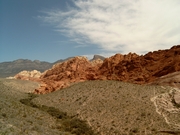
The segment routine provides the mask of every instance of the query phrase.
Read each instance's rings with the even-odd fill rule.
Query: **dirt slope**
[[[99,135],[128,135],[132,134],[140,135],[144,134],[163,135],[174,134],[178,135],[180,132],[179,112],[180,112],[179,104],[175,103],[180,101],[175,99],[175,94],[180,95],[180,92],[170,87],[164,87],[148,85],[141,85],[126,83],[118,81],[111,81],[107,80],[101,81],[88,81],[75,84],[62,90],[42,95],[27,94],[33,91],[39,84],[33,82],[20,80],[4,80],[0,79],[0,134],[10,134],[27,135],[31,134],[36,135],[60,135],[58,134],[66,135],[70,135],[73,133],[83,135],[93,135],[93,131]],[[83,125],[84,120],[88,125],[88,126]],[[92,128],[94,130],[89,131]],[[86,127],[90,126],[91,128]]]
[[[87,121],[90,126],[101,135],[123,135],[136,134],[141,135],[143,134],[164,135],[169,132],[179,133],[180,128],[179,115],[179,108],[173,105],[173,103],[166,98],[169,92],[173,88],[167,87],[138,85],[136,84],[125,83],[118,81],[88,81],[76,84],[75,84],[67,88],[47,94],[41,96],[41,97],[33,99],[34,104],[46,105],[50,106],[55,107],[66,112],[72,116],[76,116],[81,119]],[[173,112],[173,107],[178,111]],[[167,107],[170,105],[169,109]],[[166,102],[166,104],[163,103]]]
[[[172,73],[171,73],[158,78],[153,82],[150,84],[162,85],[166,85],[171,86],[176,88],[180,88],[180,71]]]
[[[89,128],[85,122],[78,119],[69,117],[64,111],[60,111],[57,109],[53,107],[47,107],[46,105],[42,106],[41,105],[39,106],[35,104],[32,104],[31,101],[34,97],[35,98],[42,95],[34,95],[31,93],[38,85],[37,83],[29,81],[19,80],[15,79],[15,80],[0,79],[0,131],[0,135],[70,135],[80,133],[80,135],[82,135],[86,132],[86,135],[95,135],[91,129]],[[68,124],[70,126],[67,128]]]

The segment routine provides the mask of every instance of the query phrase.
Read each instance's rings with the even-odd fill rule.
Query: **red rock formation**
[[[159,77],[173,72],[180,71],[180,44],[179,46],[175,46],[168,50],[161,50],[147,53],[147,54],[143,56],[139,56],[136,54],[128,53],[130,54],[126,55],[117,54],[109,58],[105,59],[103,64],[102,65],[99,69],[99,75],[101,76],[105,76],[106,79],[117,80],[126,81],[141,84],[152,82],[154,80]]]
[[[90,63],[86,58],[82,57],[76,57],[62,63],[57,64],[53,66],[53,68],[46,71],[42,74],[40,78],[42,83],[41,87],[35,90],[35,93],[48,93],[68,86],[72,83],[79,82],[87,80],[94,80],[98,79],[105,80],[117,80],[141,84],[149,83],[164,75],[178,71],[180,71],[180,45],[178,45],[166,50],[162,50],[150,52],[143,56],[140,56],[134,53],[130,53],[126,55],[118,54],[104,60],[103,63],[97,61]]]
[[[35,93],[48,93],[56,90],[57,89],[66,87],[70,85],[71,83],[84,81],[87,80],[93,80],[97,79],[97,75],[96,72],[100,63],[97,63],[97,60],[96,62],[92,64],[84,57],[76,57],[62,63],[57,64],[53,66],[53,68],[46,71],[43,74],[40,78],[41,78],[42,83],[41,87],[35,90]],[[96,63],[98,64],[95,64]]]

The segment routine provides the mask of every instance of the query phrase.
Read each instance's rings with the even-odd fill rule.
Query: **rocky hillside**
[[[155,79],[173,72],[180,71],[180,45],[179,45],[171,48],[171,49],[155,51],[154,52],[150,52],[142,56],[140,56],[134,53],[130,53],[126,55],[117,54],[109,58],[105,59],[102,65],[99,69],[98,71],[99,76],[102,76],[109,80],[118,80],[141,84],[148,83],[154,81]]]
[[[35,90],[35,93],[46,93],[57,90],[57,89],[66,87],[73,83],[78,82],[89,80],[116,80],[134,83],[139,84],[143,84],[150,83],[154,81],[158,78],[164,75],[178,71],[180,71],[180,45],[171,47],[171,49],[155,51],[140,56],[134,53],[130,53],[126,55],[117,54],[109,58],[106,58],[103,62],[101,61],[94,64],[83,57],[75,57],[65,62],[58,64],[54,65],[52,69],[45,71],[40,78],[42,83],[41,87]]]
[[[179,109],[180,102],[180,92],[177,90],[170,87],[166,87],[147,85],[140,85],[118,81],[109,80],[99,81],[101,80],[89,81],[75,84],[67,88],[47,94],[35,95],[31,93],[39,84],[36,82],[27,81],[15,79],[0,79],[0,135],[180,135],[180,107]]]
[[[91,61],[91,63],[86,57],[82,57],[78,56],[80,57],[75,57],[69,60],[62,63],[55,64],[52,68],[46,71],[41,75],[40,79],[42,84],[41,84],[40,88],[35,90],[35,93],[48,93],[55,90],[60,88],[64,88],[68,86],[72,83],[79,82],[87,80],[94,80],[98,79],[97,76],[96,72],[103,62],[103,61],[99,59]]]
[[[39,104],[42,106],[48,105],[46,106],[57,108],[61,111],[65,111],[69,115],[86,121],[94,131],[98,132],[98,135],[172,135],[170,134],[179,135],[180,133],[180,121],[179,113],[180,109],[176,103],[176,101],[180,103],[180,99],[174,100],[173,96],[175,97],[177,91],[170,87],[166,87],[147,85],[140,85],[129,83],[125,83],[120,81],[106,80],[96,80],[94,81],[88,81],[75,84],[67,88],[61,90],[46,94],[42,95],[39,97],[32,100],[33,104]]]

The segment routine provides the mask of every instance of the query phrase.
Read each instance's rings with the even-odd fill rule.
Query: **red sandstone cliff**
[[[68,86],[72,83],[79,82],[87,80],[94,80],[98,79],[97,76],[96,71],[97,73],[98,68],[101,64],[102,62],[101,60],[97,60],[90,62],[89,62],[87,58],[83,57],[75,57],[71,59],[62,63],[59,63],[53,66],[52,69],[50,69],[44,72],[40,78],[42,83],[41,87],[40,88],[35,90],[35,93],[47,93],[57,90],[55,89],[63,88]]]
[[[139,56],[136,54],[128,53],[130,54],[126,55],[117,54],[109,58],[105,59],[102,65],[99,69],[99,74],[107,79],[116,80],[126,81],[141,84],[147,83],[152,81],[159,77],[173,72],[180,71],[180,44],[179,46],[175,46],[170,49],[151,52],[150,52],[143,56]]]
[[[105,80],[117,80],[135,83],[140,84],[150,83],[159,78],[170,73],[173,73],[180,70],[180,45],[178,45],[171,48],[171,49],[155,51],[154,52],[150,52],[145,55],[140,56],[134,53],[130,53],[126,55],[118,54],[106,59],[102,62],[102,60],[98,60],[90,62],[84,57],[75,57],[62,63],[59,63],[55,65],[50,69],[46,71],[40,76],[41,86],[35,90],[35,93],[48,93],[68,86],[72,83],[84,81],[89,80],[98,80],[96,79]]]

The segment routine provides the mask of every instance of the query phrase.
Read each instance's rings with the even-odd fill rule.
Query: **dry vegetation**
[[[171,112],[166,109],[162,109],[158,102],[160,98],[164,97],[163,94],[170,95],[173,89],[169,87],[152,86],[138,85],[116,81],[89,81],[75,84],[67,88],[44,95],[39,95],[27,94],[39,85],[33,82],[18,80],[7,80],[1,79],[0,82],[0,135],[7,135],[11,134],[16,135],[62,135],[68,135],[72,134],[83,135],[91,135],[95,134],[102,135],[155,135],[179,134],[179,127],[174,125],[180,124],[180,119],[178,110],[178,106],[173,105],[171,106],[176,107],[177,112]],[[168,120],[169,124],[165,121]]]
[[[33,103],[44,105],[52,106],[64,111],[68,113],[68,115],[75,116],[83,120],[86,120],[91,127],[100,134],[118,134],[116,135],[127,134],[161,134],[160,131],[173,131],[178,130],[167,124],[162,116],[157,113],[153,102],[151,102],[151,98],[155,97],[157,95],[168,92],[170,88],[167,87],[167,89],[157,86],[152,86],[138,85],[116,81],[86,81],[88,82],[79,83],[72,86],[68,88],[45,95],[42,96],[33,100]]]
[[[27,81],[23,81],[19,80],[15,83],[15,80],[2,80],[1,78],[0,83],[0,131],[0,135],[58,135],[60,134],[65,135],[69,135],[70,133],[68,134],[55,128],[57,123],[55,118],[50,115],[47,113],[36,108],[31,107],[23,104],[19,101],[24,98],[29,98],[28,94],[25,93],[26,91],[33,90],[32,87],[29,89],[24,85],[25,83],[28,87],[28,84],[34,86],[33,85],[37,87],[35,83],[28,83]],[[21,89],[22,87],[26,87],[26,89]],[[22,91],[24,90],[25,92]]]

